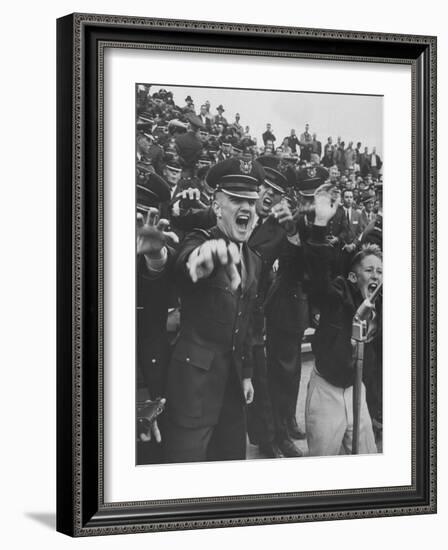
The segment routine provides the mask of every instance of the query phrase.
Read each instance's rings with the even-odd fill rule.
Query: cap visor
[[[285,190],[281,187],[279,186],[267,179],[264,180],[265,183],[276,191],[282,194],[285,194]]]
[[[220,189],[218,190],[230,196],[246,199],[258,199],[259,195],[257,191],[229,191],[224,189]]]
[[[148,213],[151,207],[152,208],[157,207],[157,203],[155,201],[153,205],[149,205],[137,203],[137,207],[136,208],[138,213]]]

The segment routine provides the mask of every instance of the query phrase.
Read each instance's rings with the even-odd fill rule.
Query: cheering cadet
[[[168,220],[159,220],[158,205],[168,199],[170,195],[169,185],[156,173],[149,173],[144,182],[137,183],[137,274],[137,358],[138,374],[146,392],[144,397],[153,400],[164,397],[164,379],[166,372],[168,345],[166,329],[168,302],[171,285],[169,279],[169,266],[172,262],[173,252],[167,242],[175,243],[176,237],[173,233],[167,232]],[[160,447],[154,445],[154,439],[159,443],[161,438],[157,423],[139,422],[137,426],[137,435],[139,439],[137,450],[137,463],[161,462]]]
[[[167,383],[167,419],[165,439],[166,462],[244,459],[246,455],[246,434],[245,405],[253,400],[251,348],[248,333],[249,323],[255,300],[261,265],[260,258],[246,244],[255,220],[255,202],[258,196],[257,188],[264,178],[263,168],[255,162],[232,159],[215,165],[210,171],[207,181],[216,190],[212,206],[216,216],[216,225],[208,231],[196,230],[187,236],[180,247],[175,267],[181,296],[181,328],[169,368]]]
[[[270,458],[282,457],[282,453],[287,456],[300,456],[300,452],[289,440],[286,430],[280,430],[280,400],[285,399],[290,387],[281,395],[273,394],[273,390],[279,387],[279,383],[273,379],[279,374],[274,356],[278,355],[271,346],[272,357],[271,359],[272,373],[268,373],[265,352],[265,308],[272,281],[272,266],[279,258],[287,256],[289,261],[282,264],[282,269],[290,270],[297,260],[299,240],[297,238],[297,230],[289,207],[285,197],[285,191],[288,183],[284,175],[267,165],[265,169],[266,177],[260,188],[260,195],[256,205],[258,219],[257,224],[249,240],[249,246],[260,254],[262,261],[262,269],[256,306],[253,321],[253,356],[257,363],[254,379],[255,397],[253,406],[249,410],[249,435],[251,442],[258,444],[260,450],[263,455]],[[297,365],[295,360],[293,368],[296,377]],[[281,315],[288,315],[289,306]],[[271,314],[275,310],[271,305]],[[292,416],[295,416],[295,404]],[[284,317],[279,322],[284,324]],[[298,340],[295,335],[296,345]]]

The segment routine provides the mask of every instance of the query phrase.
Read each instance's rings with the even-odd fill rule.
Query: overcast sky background
[[[197,113],[202,105],[208,99],[211,104],[211,114],[217,115],[216,107],[221,103],[225,109],[224,115],[230,124],[238,111],[241,116],[240,124],[250,126],[252,136],[257,137],[258,145],[262,144],[261,136],[269,121],[272,125],[273,132],[277,139],[276,146],[280,145],[283,138],[294,128],[298,136],[304,131],[305,122],[309,122],[311,134],[315,132],[322,144],[326,143],[328,136],[332,136],[334,143],[339,135],[347,146],[349,141],[354,141],[354,147],[359,140],[362,144],[362,150],[366,145],[371,153],[372,146],[376,146],[378,154],[382,157],[383,143],[383,98],[376,96],[333,94],[327,94],[307,92],[294,92],[195,87],[172,86],[164,84],[155,84],[151,89],[151,94],[162,88],[172,92],[176,105],[183,107],[187,96],[191,95]]]

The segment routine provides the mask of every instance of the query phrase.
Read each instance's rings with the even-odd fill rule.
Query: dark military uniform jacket
[[[307,322],[307,309],[304,303],[306,299],[302,291],[303,271],[303,251],[301,247],[295,246],[288,242],[285,231],[274,218],[269,218],[255,227],[247,244],[261,257],[262,264],[256,301],[253,314],[251,335],[255,344],[263,345],[264,341],[264,322],[266,301],[269,300],[269,311],[272,322],[279,322],[279,328],[298,333],[304,329]],[[210,208],[192,212],[176,221],[181,227],[190,229],[197,227],[208,229],[216,224],[216,217],[214,211]],[[274,281],[272,266],[277,258],[280,264],[279,271]]]
[[[287,242],[285,230],[273,218],[269,218],[263,222],[259,220],[260,223],[255,227],[249,239],[249,246],[260,254],[262,261],[262,267],[256,304],[253,315],[253,328],[252,332],[253,344],[264,345],[264,311],[266,298],[273,280],[272,266],[282,253],[285,247],[294,247]]]
[[[222,232],[215,226],[209,231],[197,230],[189,234],[182,243],[176,260],[175,269],[181,297],[181,326],[179,338],[174,348],[169,368],[167,384],[167,411],[175,422],[186,427],[198,427],[213,426],[218,422],[230,369],[235,369],[240,380],[252,377],[252,361],[250,344],[248,335],[251,313],[255,302],[261,265],[258,255],[243,243],[242,252],[246,274],[244,287],[233,291],[230,287],[230,279],[223,267],[217,267],[210,276],[193,284],[187,272],[186,264],[191,252],[206,241],[212,239],[226,239]],[[245,398],[241,389],[242,404]]]
[[[159,274],[153,274],[148,271],[143,256],[137,256],[137,363],[140,374],[152,398],[164,395],[164,385],[168,356],[168,343],[166,327],[169,302],[172,289],[172,282],[170,274],[173,260],[173,251],[168,248],[168,260],[164,270]]]
[[[278,257],[279,266],[265,300],[265,311],[268,327],[273,328],[277,331],[299,334],[303,332],[308,325],[308,298],[304,288],[305,263],[303,247],[290,244],[284,233],[284,240]]]

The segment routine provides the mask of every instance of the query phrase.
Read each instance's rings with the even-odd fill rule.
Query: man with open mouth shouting
[[[330,266],[333,249],[325,240],[328,222],[336,212],[341,198],[333,193],[331,185],[327,184],[317,189],[315,195],[315,219],[310,242],[306,249],[313,290],[313,297],[320,308],[320,322],[314,338],[315,369],[311,375],[307,395],[305,415],[309,454],[313,456],[338,455],[342,450],[349,454],[352,450],[353,430],[353,387],[355,376],[352,335],[354,314],[361,315],[367,323],[364,358],[377,366],[381,357],[381,301],[378,297],[374,303],[370,300],[382,282],[382,252],[377,245],[366,245],[352,259],[347,278],[340,276],[332,280],[330,276]],[[370,414],[367,405],[364,383],[361,390],[358,454],[377,453]]]
[[[292,439],[304,438],[296,423],[296,409],[301,373],[301,359],[300,354],[303,329],[303,296],[300,273],[303,268],[302,248],[295,221],[286,198],[288,182],[284,174],[269,166],[265,166],[266,177],[260,188],[256,208],[259,218],[249,241],[249,246],[260,254],[263,262],[256,307],[253,319],[253,352],[257,366],[254,377],[255,399],[248,412],[250,441],[258,446],[263,456],[270,458],[303,456],[300,450],[294,443]],[[274,278],[272,270],[274,263],[278,263],[278,270]]]
[[[258,162],[234,158],[217,164],[211,169],[206,181],[215,191],[212,207],[216,218],[216,225],[209,230],[195,230],[185,238],[178,252],[175,268],[181,299],[181,327],[179,337],[174,348],[167,376],[167,415],[164,440],[166,463],[179,462],[244,459],[246,455],[246,425],[245,406],[253,401],[251,340],[248,333],[250,320],[256,297],[261,265],[260,257],[246,245],[256,219],[255,206],[259,186],[264,179],[264,170]]]

